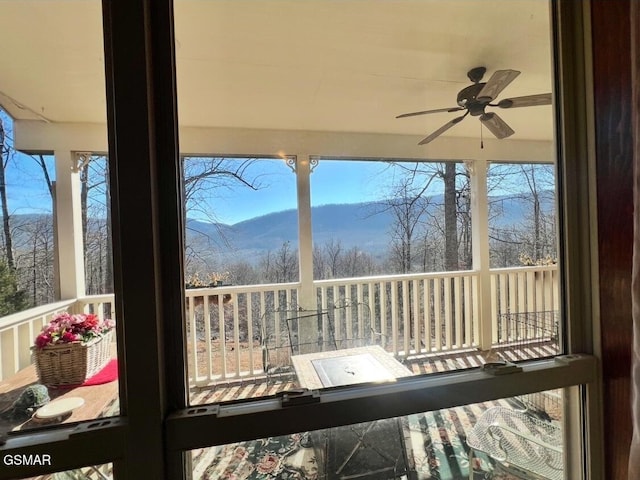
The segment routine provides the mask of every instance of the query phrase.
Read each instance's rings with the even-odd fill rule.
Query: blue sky
[[[218,220],[230,224],[269,213],[282,210],[296,208],[296,193],[295,176],[283,161],[274,160],[266,163],[265,168],[260,170],[262,188],[256,191],[244,188],[222,190],[211,201],[212,206],[218,213]],[[322,160],[312,174],[312,205],[319,205],[334,203],[354,203],[373,200],[380,196],[380,172],[385,166],[372,162],[346,162]],[[10,212],[14,214],[51,212],[51,200],[42,171],[35,159],[23,154],[16,153],[9,163],[7,170],[7,189]],[[52,157],[47,157],[50,176],[55,179]]]
[[[296,177],[283,160],[268,160],[255,164],[253,172],[260,175],[261,188],[257,191],[244,188],[221,191],[219,196],[212,201],[212,207],[216,212],[216,219],[223,223],[231,224],[251,218],[278,211],[296,208]],[[387,166],[374,162],[352,162],[321,160],[311,175],[312,206],[334,203],[356,203],[380,198],[382,177],[379,172]],[[191,214],[195,218],[205,218]]]

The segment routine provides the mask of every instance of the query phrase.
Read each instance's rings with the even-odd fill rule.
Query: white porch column
[[[74,152],[55,150],[55,159],[56,187],[54,214],[56,218],[55,226],[57,243],[56,247],[58,265],[57,272],[59,276],[60,300],[77,298],[85,295],[85,280],[83,242],[81,212],[81,194],[80,175],[77,169],[84,159],[88,158]]]
[[[317,308],[317,304],[315,292],[313,286],[313,256],[312,233],[310,192],[311,159],[309,155],[298,155],[296,161],[296,169],[298,213],[299,241],[299,278],[301,285],[298,301],[298,305],[303,308],[312,310]]]
[[[488,205],[487,178],[488,162],[483,158],[465,163],[470,173],[471,191],[472,227],[472,246],[473,268],[478,274],[478,287],[475,293],[479,318],[479,343],[481,350],[490,350],[492,343],[492,327],[493,323],[492,314],[490,264],[488,225],[489,210]]]

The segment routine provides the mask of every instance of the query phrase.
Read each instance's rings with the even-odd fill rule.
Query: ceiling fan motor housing
[[[457,100],[458,105],[467,109],[472,116],[479,116],[483,114],[486,106],[490,103],[490,99],[483,100],[479,100],[476,98],[483,88],[486,83],[477,83],[465,88],[458,93]]]

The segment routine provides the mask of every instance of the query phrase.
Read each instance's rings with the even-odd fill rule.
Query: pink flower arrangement
[[[95,338],[103,336],[113,329],[115,323],[110,319],[100,320],[96,314],[76,314],[72,315],[67,312],[63,312],[53,317],[49,324],[45,326],[35,340],[35,345],[39,350],[49,345],[65,343],[80,342],[85,343]]]

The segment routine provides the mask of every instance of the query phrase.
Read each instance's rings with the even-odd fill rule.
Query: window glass
[[[499,1],[489,9],[479,2],[316,2],[277,2],[177,2],[175,11],[177,91],[186,203],[186,346],[191,404],[266,396],[292,388],[318,388],[479,367],[488,359],[507,361],[505,349],[514,349],[517,361],[557,354],[560,325],[556,266],[537,263],[556,256],[554,222],[546,192],[553,191],[554,144],[549,3]],[[465,40],[452,35],[453,21],[467,25]]]
[[[294,282],[298,280],[298,224],[296,202],[295,176],[282,159],[252,158],[184,157],[183,162],[184,189],[186,212],[185,274],[188,288]]]
[[[100,3],[95,1],[75,5],[54,2],[34,8],[34,4],[10,1],[0,5],[0,29],[5,47],[0,56],[0,176],[0,362],[0,435],[10,430],[18,431],[118,414],[118,395],[110,204],[106,156],[106,130],[104,46]]]
[[[563,440],[563,390],[552,390],[493,401],[328,429],[253,440],[191,451],[193,479],[266,477],[271,478],[390,478],[447,479],[451,480],[497,478],[503,479],[532,478],[564,479]]]
[[[53,156],[40,154],[27,155],[16,150],[14,139],[14,121],[8,113],[0,108],[0,153],[2,154],[1,177],[5,186],[0,199],[0,207],[3,213],[3,234],[0,240],[2,248],[0,267],[2,271],[3,287],[0,296],[0,308],[3,315],[7,315],[33,307],[53,302],[56,296],[54,274],[54,260],[53,219],[55,174]]]
[[[468,270],[472,265],[470,185],[465,164],[450,162],[408,162],[337,160],[321,159],[311,178],[311,186],[314,259],[314,276],[317,280],[444,271]]]
[[[103,464],[101,465],[89,466],[76,469],[49,474],[42,475],[35,477],[24,478],[24,480],[111,480],[113,477],[112,469],[113,470],[112,464]],[[18,455],[10,457],[5,457],[4,464],[10,466],[12,464],[17,466],[26,464],[26,462],[42,462],[39,464],[50,465],[51,460],[50,456],[46,456],[46,453],[36,457],[31,457]]]
[[[488,176],[489,202],[489,228],[491,256],[491,266],[495,268],[545,266],[552,267],[557,265],[557,227],[555,180],[555,167],[551,164],[502,164],[490,164]]]
[[[91,295],[104,295],[113,293],[113,259],[111,223],[110,192],[108,164],[108,157],[101,155],[92,155],[87,157],[87,162],[80,171],[81,193],[81,208],[83,231],[83,242],[85,246],[85,278],[87,293]]]

